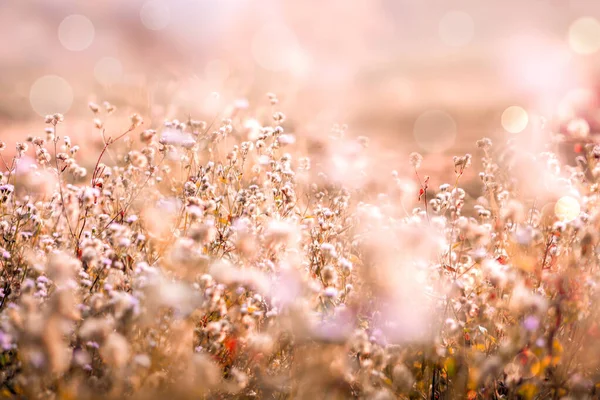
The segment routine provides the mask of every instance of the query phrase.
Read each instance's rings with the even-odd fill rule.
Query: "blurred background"
[[[600,69],[600,2],[592,0],[415,1],[411,0],[260,0],[100,0],[31,0],[0,2],[0,139],[10,142],[40,131],[45,113],[63,112],[67,119],[66,134],[87,138],[97,135],[87,103],[107,100],[116,105],[123,118],[136,111],[145,117],[147,127],[154,127],[166,118],[209,118],[216,108],[238,101],[267,105],[265,92],[276,92],[281,102],[278,108],[295,121],[305,135],[319,135],[333,123],[348,123],[355,134],[376,138],[383,147],[421,152],[429,159],[444,154],[471,151],[475,140],[484,136],[530,135],[541,126],[540,116],[557,128],[576,117],[584,117],[593,132],[600,120],[597,110]],[[448,164],[440,161],[439,168],[448,169]]]

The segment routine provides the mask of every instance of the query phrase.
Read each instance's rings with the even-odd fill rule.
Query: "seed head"
[[[409,162],[411,166],[416,169],[419,169],[423,160],[423,156],[420,154],[416,152],[414,152],[409,155]]]

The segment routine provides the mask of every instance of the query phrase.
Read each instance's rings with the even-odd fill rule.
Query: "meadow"
[[[312,157],[308,139],[287,131],[288,110],[282,110],[275,94],[269,93],[254,107],[239,100],[213,121],[169,120],[157,129],[145,129],[142,117],[134,113],[119,132],[107,132],[104,125],[117,110],[109,103],[89,104],[92,123],[103,143],[93,158],[79,159],[80,148],[60,131],[70,122],[58,113],[39,120],[39,133],[17,143],[13,157],[1,157],[0,324],[2,394],[7,397],[71,399],[120,398],[233,398],[508,399],[593,398],[600,380],[598,373],[598,209],[600,145],[582,144],[574,166],[564,165],[553,152],[529,153],[507,143],[498,152],[488,137],[472,143],[472,153],[453,157],[453,180],[444,183],[422,173],[424,157],[415,151],[395,170],[378,169],[375,178],[364,172],[377,155],[374,140],[350,135],[351,127],[335,124],[321,143],[321,157]],[[472,197],[461,188],[461,179],[477,159],[479,191]],[[589,133],[582,122],[574,125],[582,142]]]

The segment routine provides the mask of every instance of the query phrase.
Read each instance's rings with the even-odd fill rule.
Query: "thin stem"
[[[54,156],[56,169],[59,188],[59,192],[61,200],[62,208],[61,213],[65,216],[67,223],[68,228],[72,238],[77,239],[72,229],[70,219],[68,214],[66,210],[65,201],[62,185],[62,180],[61,178],[62,172],[59,167],[57,155],[58,151],[57,150],[57,145],[59,138],[56,134],[57,125],[58,124],[54,123],[54,132],[55,136],[53,142],[54,140]]]

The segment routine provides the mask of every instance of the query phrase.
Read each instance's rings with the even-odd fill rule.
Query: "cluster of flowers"
[[[432,179],[418,175],[424,158],[413,152],[404,172],[380,171],[390,177],[378,193],[366,186],[347,185],[335,172],[320,168],[326,162],[303,152],[303,142],[285,130],[285,115],[276,109],[277,97],[271,94],[268,116],[251,119],[248,109],[219,121],[166,121],[161,128],[144,129],[142,118],[135,113],[126,132],[107,138],[102,113],[113,113],[115,106],[90,104],[104,145],[91,163],[77,158],[82,151],[61,133],[62,115],[47,116],[45,135],[18,144],[13,160],[2,158],[4,172],[0,173],[0,390],[4,396],[51,399],[140,398],[372,398],[581,398],[593,396],[600,381],[600,355],[597,299],[600,276],[598,242],[600,149],[588,145],[574,167],[562,166],[550,152],[526,156],[509,147],[510,162],[495,159],[490,139],[477,141],[477,156],[454,157],[456,181],[434,188]],[[519,187],[518,159],[535,167],[536,177],[564,197],[528,196]],[[352,147],[351,157],[368,150],[369,140],[348,138],[346,126],[334,126],[329,139],[334,149]],[[460,186],[463,174],[481,156],[481,197],[471,198]]]

